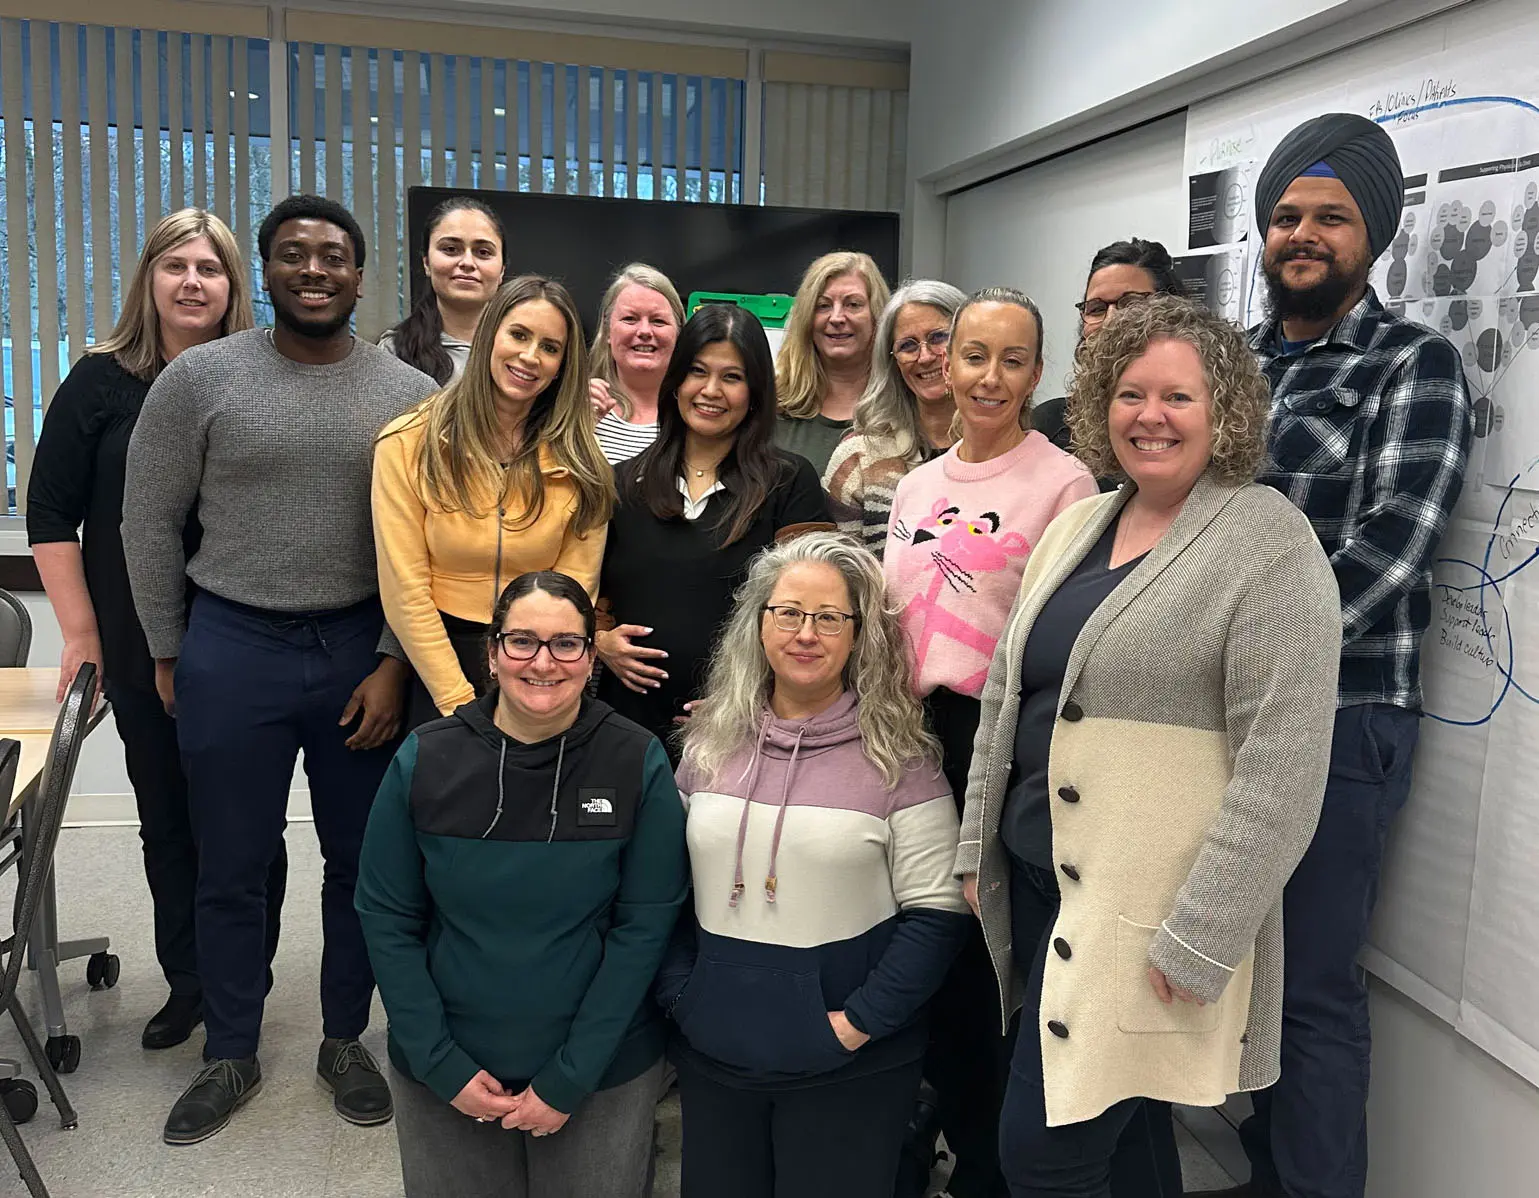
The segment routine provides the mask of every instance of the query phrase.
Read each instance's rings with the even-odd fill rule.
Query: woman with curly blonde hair
[[[820,531],[774,545],[755,560],[717,649],[702,708],[688,724],[678,786],[686,801],[695,921],[658,974],[658,997],[679,1028],[676,1053],[684,1128],[682,1198],[795,1193],[813,1198],[891,1198],[906,1123],[913,1112],[926,1042],[925,1011],[971,921],[953,873],[957,814],[911,685],[900,625],[885,599],[881,568],[870,553],[842,535]]]
[[[1033,553],[986,680],[956,868],[984,927],[1001,988],[1001,1027],[1024,1005],[1000,1126],[1001,1163],[1013,1198],[1108,1197],[1111,1155],[1126,1131],[1147,1128],[1146,1099],[1216,1106],[1231,1092],[1267,1087],[1278,1075],[1282,990],[1282,889],[1314,833],[1329,763],[1341,630],[1337,583],[1307,519],[1279,493],[1253,481],[1262,459],[1268,388],[1241,332],[1188,300],[1159,295],[1115,313],[1096,337],[1082,341],[1067,411],[1076,447],[1091,470],[1126,480],[1116,492],[1079,501],[1050,524]],[[1154,1178],[1152,1168],[1139,1193],[1179,1193],[1179,1177]]]
[[[866,253],[839,251],[821,256],[808,267],[797,290],[776,361],[779,414],[776,430],[776,445],[808,459],[821,478],[836,444],[852,426],[858,401],[866,389],[871,371],[875,320],[890,298],[889,289],[873,259]]]

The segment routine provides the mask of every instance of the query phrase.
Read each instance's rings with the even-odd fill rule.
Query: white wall
[[[1178,114],[951,197],[947,203],[944,278],[969,292],[988,284],[1019,287],[1034,298],[1044,314],[1044,369],[1038,400],[1063,395],[1078,335],[1078,315],[1073,305],[1082,298],[1087,266],[1094,251],[1109,242],[1137,236],[1160,240],[1179,254],[1185,219],[1182,161],[1184,119]]]

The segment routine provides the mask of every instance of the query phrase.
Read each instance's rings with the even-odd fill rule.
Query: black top
[[[667,670],[669,678],[643,696],[628,689],[608,670],[601,677],[598,695],[617,712],[654,733],[677,759],[670,737],[684,703],[700,697],[712,646],[731,609],[732,592],[743,582],[751,558],[773,542],[776,532],[790,525],[829,521],[825,494],[813,466],[801,456],[776,450],[784,465],[781,483],[773,489],[744,536],[722,549],[718,527],[728,504],[727,493],[712,494],[698,519],[658,520],[635,494],[636,457],[615,466],[620,499],[609,528],[598,593],[611,602],[616,622],[653,627],[654,632],[637,643],[669,652],[668,658],[649,662]]]
[[[1082,561],[1047,600],[1028,634],[1022,662],[1022,688],[1009,785],[999,831],[1006,848],[1017,858],[1044,868],[1052,869],[1052,835],[1048,789],[1049,751],[1064,677],[1075,642],[1089,617],[1143,558],[1135,558],[1112,570],[1109,561],[1118,521],[1113,521]]]
[[[104,673],[109,684],[154,688],[154,666],[133,604],[120,533],[128,444],[150,384],[124,370],[112,354],[83,355],[60,385],[49,406],[35,450],[27,497],[27,527],[29,544],[81,541],[85,578],[95,611],[102,645]],[[195,552],[201,532],[193,519],[183,533],[188,556]]]

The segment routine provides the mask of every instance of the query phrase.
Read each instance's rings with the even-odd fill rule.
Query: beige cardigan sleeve
[[[1334,576],[1319,544],[1312,539],[1281,554],[1251,585],[1234,610],[1224,648],[1224,704],[1234,768],[1218,814],[1162,928],[1151,945],[1150,960],[1172,982],[1206,1001],[1216,1001],[1254,943],[1265,914],[1279,902],[1285,884],[1310,843],[1319,817],[1329,764],[1329,747],[1335,717],[1341,636],[1340,598]]]

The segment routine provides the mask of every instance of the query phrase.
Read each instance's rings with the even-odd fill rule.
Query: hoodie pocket
[[[747,1073],[797,1075],[830,1071],[847,1062],[854,1055],[843,1047],[831,1029],[817,971],[793,971],[765,966],[715,961],[701,956],[672,1013],[690,1047],[706,1056]]]

